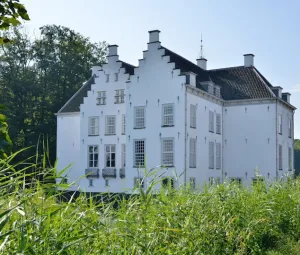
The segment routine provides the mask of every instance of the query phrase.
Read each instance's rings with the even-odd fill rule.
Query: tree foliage
[[[298,151],[300,151],[300,139],[295,139],[294,144],[294,149]]]
[[[12,38],[12,43],[3,45],[0,51],[0,94],[5,95],[3,102],[8,108],[7,114],[11,137],[14,142],[14,150],[36,145],[41,135],[48,138],[49,146],[50,161],[53,162],[56,157],[56,117],[54,115],[91,75],[90,69],[93,65],[105,62],[106,50],[106,42],[92,43],[89,39],[70,29],[65,27],[53,25],[48,25],[40,28],[41,34],[40,38],[31,40],[29,36],[20,29],[15,29],[6,36]],[[21,157],[31,156],[34,151],[26,150],[26,154]]]

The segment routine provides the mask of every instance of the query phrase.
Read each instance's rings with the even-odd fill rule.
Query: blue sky
[[[29,32],[38,34],[38,28],[43,25],[54,24],[66,26],[86,36],[90,37],[92,41],[106,41],[110,44],[118,44],[120,58],[137,66],[137,59],[142,58],[142,51],[146,49],[148,40],[148,30],[159,29],[161,33],[160,37],[162,44],[190,60],[195,62],[200,50],[201,32],[203,36],[205,56],[208,60],[208,69],[243,65],[243,54],[252,52],[255,56],[255,67],[275,86],[281,86],[286,91],[292,93],[291,103],[298,108],[295,115],[295,137],[300,139],[300,35],[299,31],[300,17],[300,1],[296,0],[283,1],[273,0],[253,0],[249,1],[233,0],[220,1],[214,0],[205,1],[197,0],[176,1],[168,0],[153,0],[149,1],[139,0],[124,1],[120,0],[90,0],[86,1],[78,0],[23,0],[32,20],[25,25]]]

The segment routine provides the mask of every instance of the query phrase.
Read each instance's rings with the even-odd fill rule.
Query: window
[[[145,159],[145,140],[135,140],[134,143],[134,166],[137,167],[144,167]]]
[[[190,127],[192,128],[196,128],[196,106],[194,105],[190,105]]]
[[[135,121],[134,126],[136,128],[145,128],[145,107],[141,106],[139,107],[135,107],[134,109],[135,113],[134,111],[134,117]]]
[[[209,167],[210,169],[214,169],[214,142],[209,142]]]
[[[162,179],[162,187],[167,188],[174,188],[174,179],[169,177],[165,177],[167,178]]]
[[[105,187],[109,187],[109,179],[105,179]]]
[[[214,132],[214,112],[213,111],[209,111],[209,132]]]
[[[93,179],[89,179],[89,187],[93,187]]]
[[[115,90],[115,104],[125,103],[124,102],[125,96],[124,89],[117,89],[119,90]]]
[[[172,138],[165,138],[163,139],[162,140],[162,165],[165,166],[174,166],[174,139]]]
[[[118,80],[118,73],[115,73],[115,82],[119,81]]]
[[[190,141],[190,168],[195,168],[196,166],[196,139],[191,138]]]
[[[99,117],[89,117],[88,122],[88,135],[91,136],[95,136],[99,135]]]
[[[126,116],[124,113],[122,116],[122,134],[125,134],[126,132]]]
[[[174,105],[172,104],[163,104],[162,107],[163,115],[162,126],[173,126],[174,124]]]
[[[292,136],[292,121],[289,117],[289,121],[288,119],[289,123],[288,122],[289,127],[289,132],[288,130],[289,138],[293,137]]]
[[[121,151],[121,168],[125,168],[126,166],[126,144],[122,144]]]
[[[116,165],[116,146],[114,145],[105,145],[105,161],[106,159],[105,167],[110,168],[114,168]]]
[[[279,170],[282,170],[283,168],[282,159],[283,161],[282,156],[282,145],[279,145],[279,160],[278,158],[279,164]]]
[[[221,183],[220,177],[209,177],[209,185],[213,186],[211,185],[217,185]]]
[[[190,177],[190,187],[193,189],[197,188],[196,187],[196,178],[194,177]]]
[[[289,147],[288,150],[288,160],[289,168],[288,166],[289,171],[292,171],[293,169],[292,152],[293,151],[291,147]]]
[[[221,134],[221,114],[216,114],[216,132],[217,134]]]
[[[91,145],[93,146],[89,146],[89,160],[88,164],[89,168],[97,168],[98,166],[98,146]]]
[[[106,91],[98,91],[100,92],[96,92],[98,93],[97,100],[97,105],[105,105],[106,103]]]
[[[134,187],[137,188],[144,188],[144,182],[143,178],[135,177],[134,180]]]
[[[116,133],[116,116],[106,116],[106,135],[115,135]]]
[[[282,114],[279,114],[278,119],[278,130],[279,134],[282,134]]]
[[[106,74],[106,83],[110,82],[109,81],[109,74]]]
[[[231,182],[232,182],[236,183],[240,185],[242,182],[241,178],[239,178],[233,177],[235,178],[230,178]]]
[[[252,185],[255,186],[255,185],[263,182],[265,180],[261,177],[255,177],[257,178],[252,178]]]
[[[216,143],[216,169],[221,169],[221,143]]]
[[[66,177],[62,177],[61,183],[64,184],[68,184],[68,178]]]

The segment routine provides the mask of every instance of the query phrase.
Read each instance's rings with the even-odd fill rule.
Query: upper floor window
[[[96,92],[98,93],[97,100],[97,104],[100,105],[105,105],[106,103],[106,91],[98,91],[100,92]]]
[[[279,149],[278,154],[278,158],[279,156],[278,160],[279,170],[282,170],[283,168],[283,162],[282,149],[282,145],[279,145],[278,151]]]
[[[174,124],[174,104],[164,104],[162,105],[163,117],[163,121],[162,126],[173,126]]]
[[[119,90],[115,90],[115,103],[118,104],[120,103],[124,103],[125,99],[125,96],[124,89],[117,89]]]
[[[292,136],[292,121],[290,117],[289,120],[287,121],[289,121],[288,125],[289,131],[288,129],[289,138],[293,137]]]
[[[126,116],[124,113],[122,116],[122,134],[125,134],[126,132]]]
[[[279,134],[282,134],[282,114],[279,114],[278,117],[278,130]]]
[[[106,116],[106,125],[105,134],[108,135],[115,135],[116,133],[116,116]]]
[[[196,139],[191,138],[190,141],[190,168],[195,168],[196,166]]]
[[[216,132],[217,134],[221,134],[221,114],[216,114]]]
[[[109,74],[106,74],[106,83],[110,82],[109,81]]]
[[[292,151],[293,151],[291,147],[289,147],[288,150],[288,161],[289,167],[288,168],[290,171],[293,170],[293,166],[292,155]]]
[[[134,143],[134,167],[144,167],[145,159],[145,140],[135,140]]]
[[[190,105],[190,127],[192,128],[196,128],[196,106],[194,105]]]
[[[174,139],[172,138],[163,138],[162,141],[162,165],[165,166],[174,166]]]
[[[115,73],[115,82],[119,81],[118,80],[118,73]]]
[[[221,143],[216,143],[216,169],[221,169]]]
[[[125,168],[126,164],[126,144],[122,144],[121,151],[121,168]]]
[[[88,167],[90,168],[94,168],[98,167],[98,146],[94,145],[90,146],[88,148],[89,157],[88,158]]]
[[[145,128],[145,107],[143,106],[138,106],[140,107],[135,107],[134,110],[134,128]]]
[[[214,142],[209,142],[209,169],[214,169]]]
[[[105,145],[105,158],[106,160],[105,167],[110,168],[114,168],[116,165],[116,146],[114,145]]]
[[[209,111],[209,132],[214,132],[214,112],[213,111]]]
[[[99,117],[89,117],[88,122],[88,135],[91,136],[95,136],[99,135]]]

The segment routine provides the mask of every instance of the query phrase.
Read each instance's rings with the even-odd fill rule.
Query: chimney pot
[[[254,55],[252,54],[244,54],[244,66],[247,67],[254,66]]]
[[[149,43],[158,42],[159,42],[159,35],[160,31],[158,30],[151,30],[153,31],[149,31]]]
[[[118,55],[118,45],[109,45],[108,47],[109,51],[108,56],[114,56]]]
[[[203,58],[199,58],[201,59],[197,59],[197,65],[201,68],[205,70],[207,70],[207,59]]]

